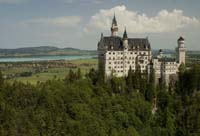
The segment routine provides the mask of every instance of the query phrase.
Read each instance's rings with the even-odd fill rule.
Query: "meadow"
[[[53,61],[39,62],[35,62],[7,63],[2,63],[0,64],[4,77],[7,78],[8,81],[12,82],[16,80],[16,81],[20,81],[24,83],[26,83],[28,82],[32,84],[36,84],[38,82],[44,82],[48,80],[50,80],[54,78],[60,79],[64,79],[67,75],[70,69],[74,71],[77,71],[79,67],[81,70],[82,75],[85,75],[85,73],[88,73],[91,68],[97,69],[97,59],[80,59],[80,60],[60,61]],[[31,73],[30,75],[24,76],[23,77],[23,73]],[[46,66],[47,64],[48,66],[48,67]]]
[[[16,81],[20,81],[24,83],[28,82],[32,84],[36,84],[38,82],[44,82],[51,79],[55,78],[59,79],[63,79],[67,76],[70,69],[74,71],[77,71],[79,67],[83,76],[87,73],[88,73],[90,69],[95,68],[93,69],[97,69],[97,66],[98,62],[97,58],[91,58],[93,59],[88,59],[68,60],[46,61],[26,62],[4,62],[0,63],[0,68],[4,76],[8,81],[12,82],[16,80]],[[200,59],[199,52],[197,53],[193,53],[189,52],[187,55],[186,60],[186,64],[188,68],[194,64],[200,63]],[[29,74],[26,76],[27,72]]]

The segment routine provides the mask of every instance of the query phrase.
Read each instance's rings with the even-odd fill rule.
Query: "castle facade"
[[[98,65],[99,69],[103,70],[106,78],[108,78],[112,76],[120,77],[124,77],[128,75],[128,72],[130,68],[134,71],[138,68],[140,69],[142,73],[146,72],[150,73],[153,69],[154,70],[157,83],[158,82],[159,82],[161,78],[165,80],[166,84],[168,84],[170,80],[170,78],[176,75],[177,75],[178,69],[180,65],[181,64],[185,64],[185,55],[186,49],[184,45],[185,41],[183,37],[181,37],[177,40],[178,42],[178,46],[176,49],[176,58],[168,58],[164,56],[162,50],[160,50],[158,55],[153,57],[152,53],[151,46],[149,41],[148,38],[128,38],[126,28],[123,35],[123,37],[118,36],[118,27],[116,19],[116,17],[114,16],[111,27],[111,36],[104,36],[102,33],[101,36],[100,40],[98,43]]]

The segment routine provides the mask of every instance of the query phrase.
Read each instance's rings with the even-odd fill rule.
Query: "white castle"
[[[99,42],[98,43],[98,49],[99,69],[103,70],[105,75],[105,78],[109,78],[113,75],[117,77],[124,77],[128,75],[128,72],[130,68],[134,71],[139,67],[142,73],[146,72],[150,73],[153,69],[155,73],[156,80],[158,83],[161,79],[164,79],[166,84],[169,84],[170,78],[177,75],[178,69],[180,65],[181,64],[185,64],[185,55],[186,49],[184,46],[185,41],[183,37],[178,38],[178,46],[176,49],[176,58],[168,58],[164,56],[162,50],[160,50],[158,55],[153,57],[151,47],[148,38],[128,38],[128,36],[126,30],[126,28],[124,32],[123,37],[118,36],[118,27],[115,15],[112,21],[111,32],[111,36],[106,36],[106,37],[101,34],[101,37]]]

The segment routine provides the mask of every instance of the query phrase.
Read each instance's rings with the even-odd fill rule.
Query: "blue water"
[[[91,56],[44,56],[36,57],[38,56],[34,57],[21,57],[5,58],[0,58],[0,62],[22,62],[37,61],[42,61],[57,60],[72,60],[83,59],[87,59],[91,58],[96,57],[95,55],[93,56],[89,55]]]

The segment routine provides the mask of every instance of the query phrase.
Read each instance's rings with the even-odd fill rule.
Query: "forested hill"
[[[48,46],[41,46],[39,47],[28,47],[24,48],[10,49],[0,49],[0,57],[7,57],[18,56],[22,57],[31,56],[39,56],[62,55],[96,55],[96,51],[92,50],[84,50],[73,48],[60,48]]]
[[[83,78],[80,68],[76,71],[70,70],[68,74],[64,80],[56,78],[43,83],[39,81],[36,85],[26,84],[19,82],[10,82],[4,81],[0,71],[0,136],[199,136],[200,132],[200,66],[195,65],[188,69],[182,66],[178,75],[178,81],[171,81],[168,89],[162,84],[155,86],[155,76],[152,71],[149,81],[147,75],[139,72],[140,70],[133,71],[129,70],[128,78],[119,78],[113,77],[105,83],[102,72],[91,69]],[[154,112],[151,111],[154,107]]]
[[[48,56],[63,55],[67,55],[71,56],[74,55],[97,55],[97,50],[84,50],[73,48],[61,48],[50,46],[42,46],[38,47],[29,47],[13,49],[0,49],[0,57],[23,57],[40,56]],[[170,54],[174,55],[176,51],[168,49],[164,49],[163,52],[166,54]],[[193,56],[197,54],[198,56],[200,53],[200,51],[187,51],[187,55],[193,55]],[[160,50],[154,49],[156,50],[152,50],[153,55],[159,54],[158,53],[158,51]]]

